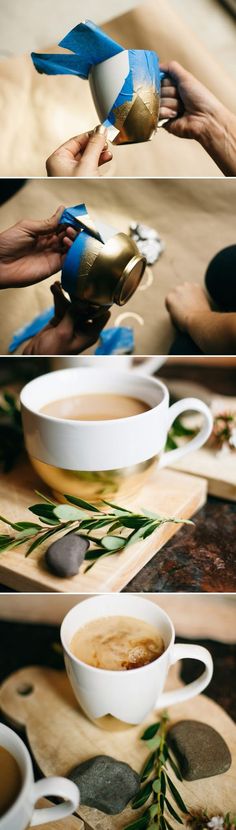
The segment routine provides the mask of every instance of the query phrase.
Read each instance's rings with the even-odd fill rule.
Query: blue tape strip
[[[32,52],[31,56],[35,67],[38,72],[51,75],[58,74],[69,74],[76,75],[82,78],[87,79],[92,66],[103,61],[124,50],[121,46],[110,38],[92,22],[87,21],[78,25],[63,38],[59,45],[70,50],[76,54],[72,55],[60,54],[39,54]]]
[[[68,208],[64,209],[62,216],[60,217],[59,224],[63,224],[68,225],[78,230],[78,226],[81,227],[83,226],[78,218],[80,216],[88,215],[87,209],[84,203]]]
[[[21,344],[41,331],[44,326],[48,324],[54,315],[54,307],[49,308],[36,317],[29,323],[24,327],[15,332],[10,343],[9,348],[9,353],[14,353]]]
[[[133,353],[134,349],[134,334],[132,328],[124,327],[114,327],[116,328],[105,329],[100,335],[99,344],[95,352],[96,355],[123,354]]]
[[[61,281],[62,287],[69,295],[73,295],[75,292],[81,258],[85,250],[89,238],[89,234],[84,231],[77,236],[77,237],[70,248],[65,258],[63,266],[62,271]]]

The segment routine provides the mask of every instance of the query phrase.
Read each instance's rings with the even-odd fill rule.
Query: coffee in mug
[[[72,653],[83,662],[96,668],[113,671],[127,671],[147,665],[157,659],[164,652],[164,643],[162,637],[154,626],[143,620],[127,616],[109,616],[94,620],[78,630],[73,636],[70,646]]]
[[[127,396],[116,394],[83,394],[60,399],[49,403],[41,409],[41,412],[46,415],[69,420],[90,421],[99,421],[114,420],[129,417],[140,414],[147,411],[150,407],[145,402],[138,399]]]
[[[16,760],[12,754],[4,746],[0,746],[0,818],[11,808],[20,792],[22,785],[22,777],[20,769]]]

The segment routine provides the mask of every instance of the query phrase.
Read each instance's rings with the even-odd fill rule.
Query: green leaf
[[[143,538],[144,532],[144,528],[142,525],[138,530],[134,530],[130,535],[128,539],[127,546],[128,547],[133,544],[134,544],[139,540]]]
[[[145,830],[145,828],[147,828],[149,823],[149,819],[148,812],[145,813],[145,814],[141,816],[135,821],[130,824],[125,826],[124,830]]]
[[[71,506],[67,504],[61,504],[53,509],[53,515],[62,522],[71,521],[69,522],[79,521],[85,518],[86,516],[85,512],[78,509],[78,508]]]
[[[160,722],[156,722],[158,723],[151,724],[144,732],[141,737],[141,740],[146,741],[154,737],[159,730],[160,726]]]
[[[166,782],[165,775],[163,771],[162,769],[160,777],[161,789],[162,794],[165,796],[166,792]]]
[[[58,528],[54,528],[54,529],[48,531],[38,537],[30,546],[27,551],[25,555],[27,557],[38,547],[54,534],[58,532]]]
[[[0,537],[0,553],[3,552],[8,549],[11,548],[12,544],[14,541],[14,537],[9,537],[9,535],[3,535],[1,536]]]
[[[161,815],[160,818],[160,826],[161,830],[166,830],[166,825],[165,820],[163,815]]]
[[[101,557],[102,556],[104,556],[104,548],[98,548],[94,549],[90,549],[86,551],[84,559],[87,560],[95,560]],[[89,537],[84,537],[87,538]]]
[[[169,788],[178,806],[182,811],[182,812],[188,816],[189,812],[183,800],[172,781],[169,776],[170,775],[167,775],[167,779],[169,786]]]
[[[34,529],[35,531],[43,529],[41,527],[41,525],[35,523],[27,522],[21,521],[23,522],[18,522],[15,524],[15,528],[18,530],[32,530]]]
[[[157,735],[151,739],[147,741],[146,740],[147,745],[150,750],[156,750],[159,748],[161,741],[161,737]]]
[[[150,796],[152,792],[152,783],[148,781],[140,790],[135,797],[132,802],[132,809],[138,809],[144,805],[150,797]]]
[[[17,524],[12,522],[1,515],[0,516],[0,521],[15,530],[17,529]]]
[[[168,760],[178,780],[181,781],[183,780],[181,773],[177,765],[173,759],[172,754],[171,756],[170,751],[168,751]]]
[[[149,776],[153,769],[155,760],[155,752],[150,755],[149,756],[143,767],[141,774],[141,783],[145,781]]]
[[[126,508],[120,507],[108,501],[104,500],[103,499],[103,503],[112,508],[117,514],[118,516],[121,512],[122,515],[132,515],[132,512],[125,509]]]
[[[70,503],[82,508],[82,509],[98,513],[101,513],[102,511],[98,509],[95,505],[76,497],[65,494],[64,497]]]
[[[159,809],[159,805],[156,803],[149,807],[149,814],[151,818],[155,818],[155,817],[158,813]]]
[[[55,523],[58,523],[59,520],[54,516],[54,506],[47,504],[40,503],[38,504],[32,505],[29,509],[33,514],[46,519],[50,518],[50,519],[54,520]]]
[[[170,814],[178,823],[183,824],[183,822],[181,818],[177,813],[167,798],[166,796],[165,803]]]
[[[123,538],[118,536],[110,536],[108,535],[99,540],[101,544],[106,550],[111,551],[117,551],[125,547],[126,545],[126,539]]]
[[[152,787],[153,791],[157,794],[161,791],[161,783],[160,779],[155,779],[153,782]]]
[[[152,522],[147,528],[148,529],[144,530],[143,537],[143,539],[145,539],[154,533],[158,528],[157,520],[156,522]]]

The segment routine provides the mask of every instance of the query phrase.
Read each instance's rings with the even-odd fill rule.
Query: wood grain
[[[89,573],[84,574],[85,564],[81,569],[79,574],[70,579],[59,579],[48,572],[44,563],[44,553],[48,543],[25,559],[25,548],[8,551],[0,557],[0,581],[11,588],[20,591],[41,591],[82,593],[120,591],[179,529],[180,525],[167,524],[146,540],[130,547],[125,553],[114,555],[96,563]],[[177,518],[190,518],[205,503],[207,487],[204,479],[170,470],[156,471],[150,481],[128,507],[137,511],[148,509],[155,512]],[[9,475],[0,475],[0,513],[12,521],[33,519],[27,508],[39,498],[34,496],[34,490],[38,489],[45,492],[45,488],[36,476],[28,462],[15,468]],[[3,533],[7,531],[5,524]]]
[[[121,760],[128,761],[133,768],[139,771],[148,754],[145,746],[140,740],[144,725],[109,732],[88,720],[77,705],[65,673],[42,668],[28,667],[13,674],[4,682],[0,690],[0,705],[5,716],[13,723],[25,727],[32,752],[43,774],[47,776],[52,774],[67,775],[74,766],[92,756],[105,753]],[[215,703],[203,694],[188,702],[171,707],[170,712],[172,721],[187,718],[193,718],[207,723],[218,730],[227,743],[232,755],[232,765],[226,774],[202,780],[178,783],[179,788],[188,807],[192,809],[207,808],[209,812],[235,810],[236,740],[236,726],[225,712]],[[129,806],[122,814],[111,817],[91,808],[80,806],[79,815],[86,827],[92,830],[122,830],[126,824],[135,817]],[[174,688],[182,685],[178,673],[178,666],[174,666],[169,673],[167,687]],[[32,688],[32,693],[27,696],[20,694],[27,686]],[[152,712],[144,724],[152,722],[155,716]]]

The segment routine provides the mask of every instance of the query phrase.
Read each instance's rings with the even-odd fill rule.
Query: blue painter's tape
[[[60,217],[59,224],[63,224],[68,225],[78,230],[78,227],[82,227],[78,217],[88,215],[87,209],[84,203],[68,208],[64,209],[62,216]]]
[[[51,75],[58,74],[69,74],[76,75],[84,79],[88,78],[91,67],[123,51],[123,47],[118,44],[110,38],[101,30],[90,21],[87,21],[78,25],[63,38],[59,45],[70,50],[76,54],[71,55],[63,54],[38,54],[33,52],[31,56],[35,67],[38,72]]]
[[[134,349],[134,334],[132,328],[124,327],[114,327],[116,328],[105,329],[100,335],[99,344],[95,352],[96,355],[123,354],[133,353]]]
[[[59,46],[66,48],[77,54],[83,62],[89,66],[88,75],[91,66],[101,62],[115,55],[124,50],[122,46],[117,43],[91,21],[87,20],[85,22],[78,25],[73,29],[60,41]]]
[[[77,55],[55,54],[41,54],[32,52],[31,55],[35,68],[40,73],[44,73],[48,75],[74,75],[82,78],[87,79],[88,75],[87,73],[80,64],[79,59]]]
[[[86,248],[89,239],[89,235],[84,231],[79,234],[73,243],[67,254],[63,265],[62,272],[61,282],[64,290],[72,296],[75,292],[78,276],[78,271],[80,266],[81,258]]]
[[[9,346],[9,353],[12,353],[17,350],[21,344],[41,331],[43,327],[47,325],[54,316],[54,306],[37,316],[29,323],[14,333],[13,337]]]

